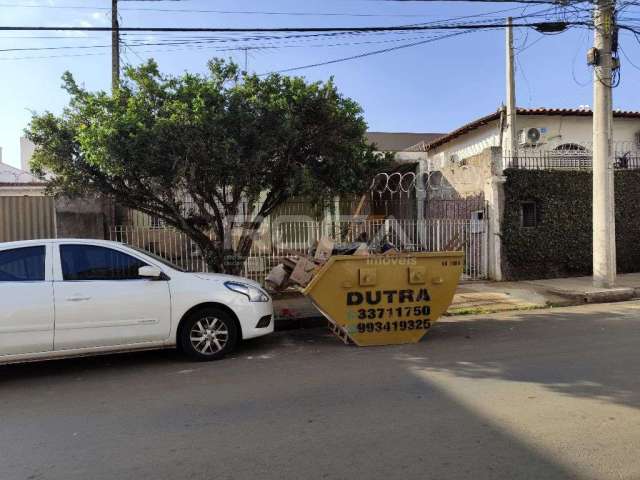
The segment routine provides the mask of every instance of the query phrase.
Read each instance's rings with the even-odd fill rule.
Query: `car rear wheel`
[[[237,343],[238,335],[238,329],[235,322],[228,313],[221,309],[213,308],[206,308],[194,312],[189,315],[180,331],[180,337],[178,341],[181,351],[193,359],[199,361],[207,361],[219,359],[223,357],[234,349]]]

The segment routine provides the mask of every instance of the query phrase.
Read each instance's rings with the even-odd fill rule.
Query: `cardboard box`
[[[332,254],[334,246],[333,240],[327,237],[322,237],[318,243],[314,257],[314,260],[319,263],[325,263],[329,258]]]
[[[369,251],[368,245],[365,243],[361,243],[358,247],[353,254],[355,256],[369,256],[370,252]]]
[[[299,259],[298,255],[297,257],[287,257],[282,260],[282,264],[285,269],[288,273],[290,273],[294,270]]]
[[[305,258],[300,258],[297,263],[295,268],[291,274],[289,280],[303,287],[305,287],[311,280],[316,272],[316,264],[313,262]]]
[[[269,286],[277,290],[282,289],[286,284],[289,279],[289,275],[285,268],[283,264],[279,264],[271,270],[265,280]]]

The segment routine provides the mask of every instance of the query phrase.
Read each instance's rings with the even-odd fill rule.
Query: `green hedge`
[[[592,274],[592,176],[590,171],[540,171],[509,169],[505,171],[506,180],[504,193],[505,207],[502,229],[503,271],[506,279],[530,279],[585,275]],[[619,273],[640,271],[640,171],[631,170],[615,172],[617,263]],[[521,227],[521,202],[535,201],[538,214],[538,226],[530,228]]]

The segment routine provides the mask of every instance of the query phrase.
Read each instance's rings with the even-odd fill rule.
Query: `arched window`
[[[549,157],[552,166],[558,168],[587,168],[591,167],[591,154],[584,146],[574,143],[564,143],[556,147],[550,152]]]
[[[584,146],[574,143],[564,143],[554,148],[554,151],[558,152],[575,153],[583,152],[587,152],[587,150]]]

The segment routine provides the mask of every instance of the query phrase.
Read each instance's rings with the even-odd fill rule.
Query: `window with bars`
[[[539,222],[538,211],[536,203],[532,201],[528,201],[526,202],[521,202],[520,207],[521,227],[526,228],[533,228],[537,226]]]

